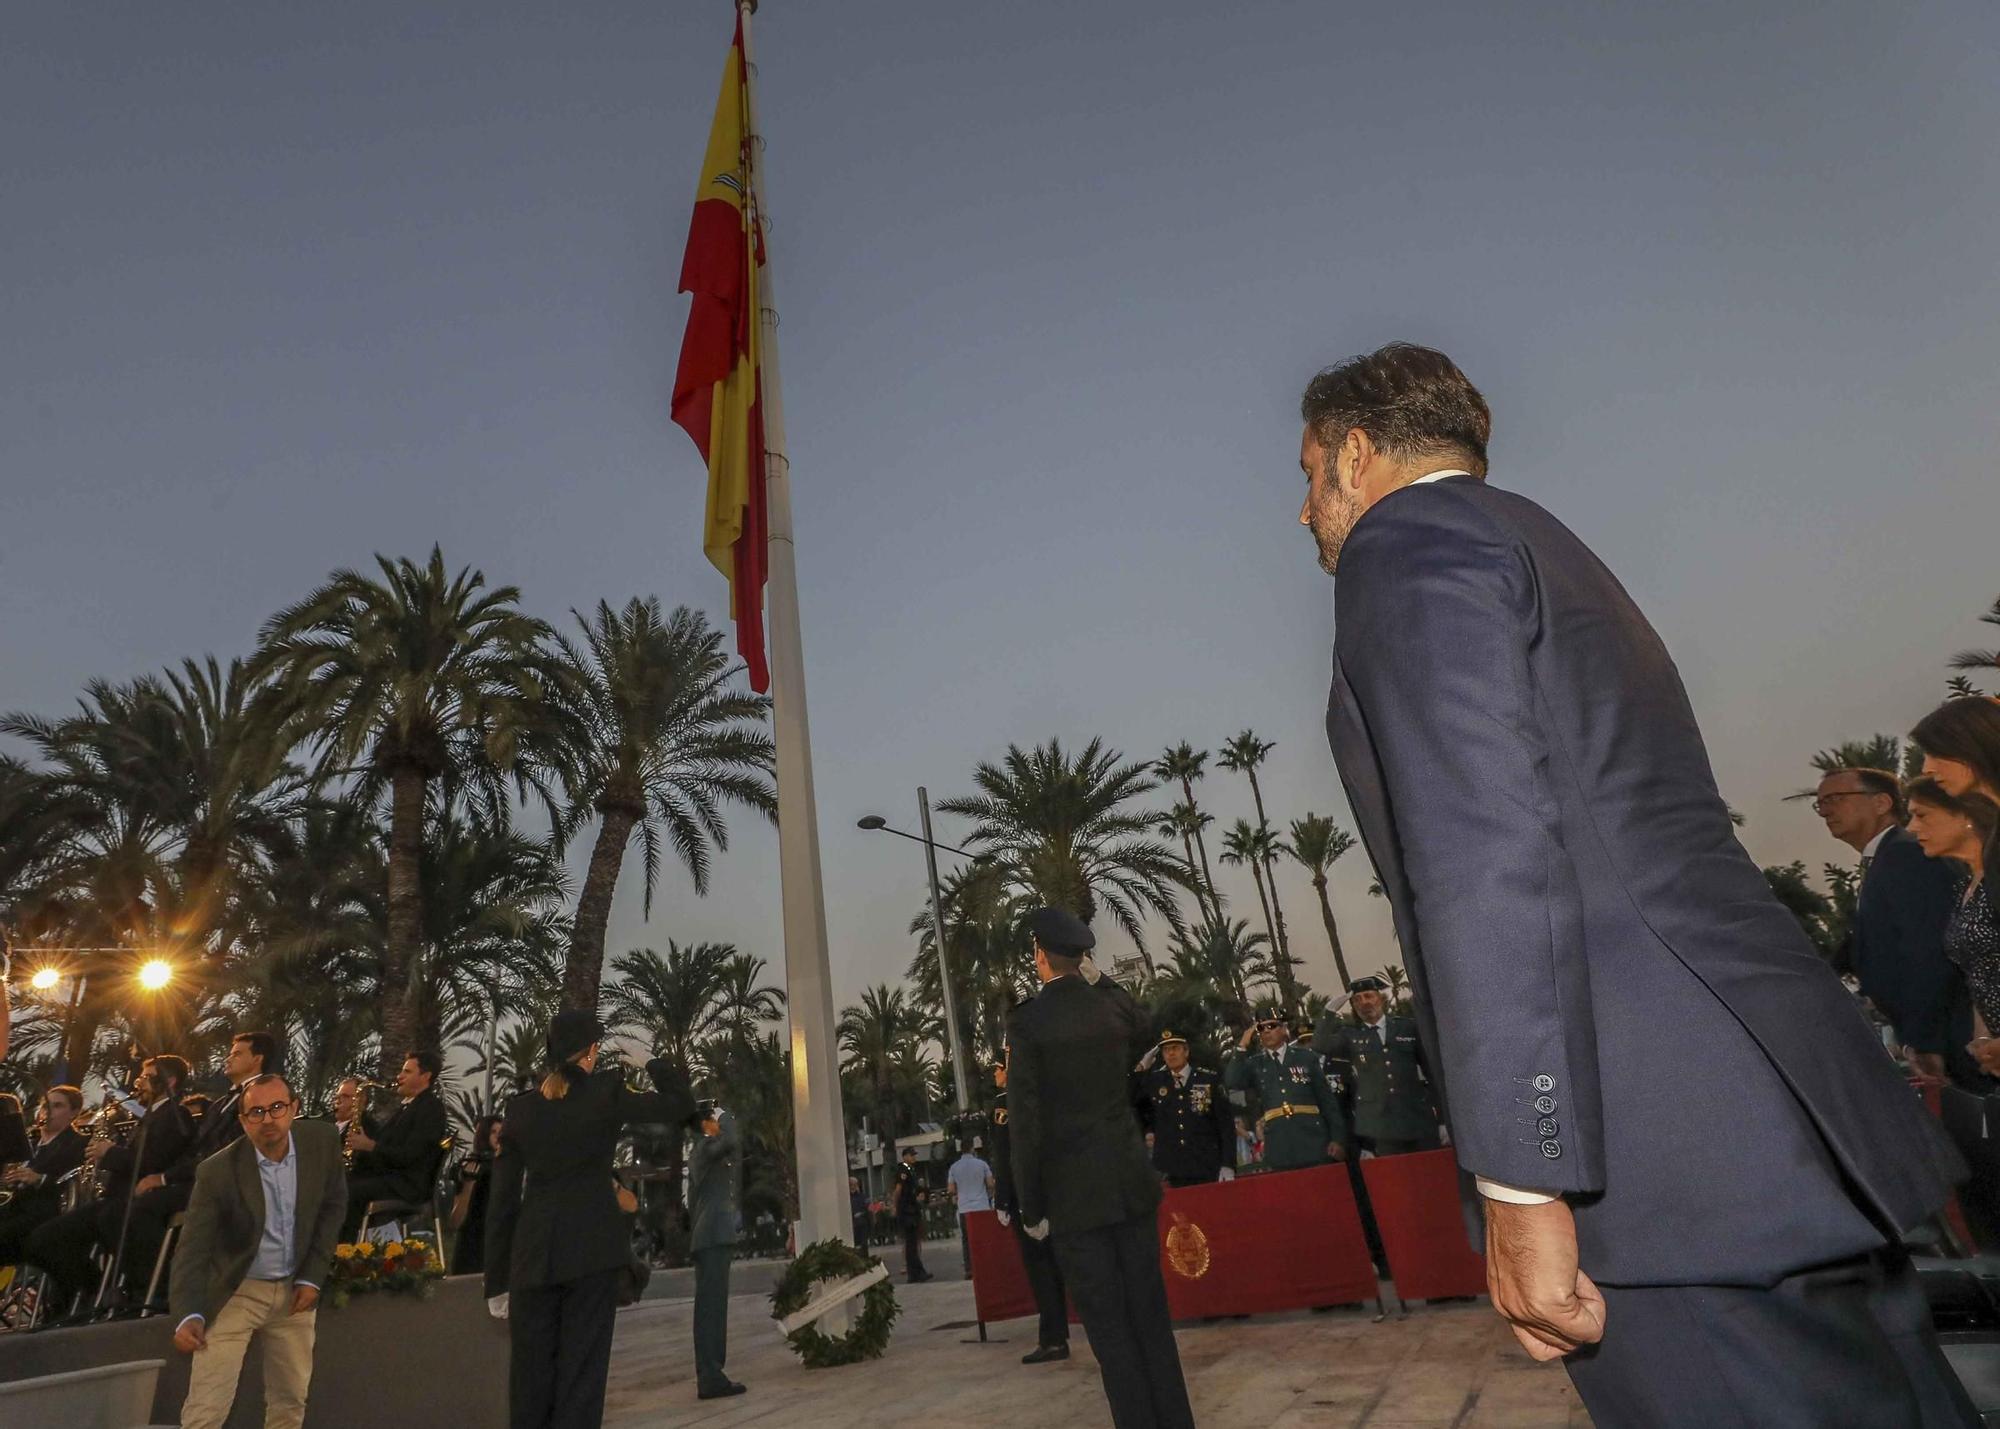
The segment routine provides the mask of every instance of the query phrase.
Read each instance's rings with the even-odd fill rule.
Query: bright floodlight
[[[30,980],[30,986],[36,990],[45,992],[55,988],[60,980],[60,975],[57,969],[51,966],[44,966],[34,972]]]
[[[886,820],[880,816],[870,814],[861,818],[857,822],[857,826],[862,829],[871,831],[883,829],[886,825]]]
[[[154,959],[145,963],[139,971],[138,978],[141,986],[149,991],[157,991],[166,986],[172,977],[172,966],[164,960]]]

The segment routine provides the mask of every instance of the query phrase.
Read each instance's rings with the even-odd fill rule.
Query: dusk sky
[[[835,996],[903,972],[924,886],[916,847],[853,827],[869,811],[914,828],[916,785],[946,798],[1010,743],[1103,738],[1136,758],[1183,739],[1212,749],[1246,725],[1277,744],[1265,785],[1275,823],[1318,809],[1349,823],[1322,732],[1333,609],[1298,512],[1297,394],[1316,367],[1401,337],[1450,351],[1493,406],[1492,479],[1550,506],[1617,570],[1677,656],[1750,850],[1763,863],[1845,857],[1793,792],[1820,746],[1908,726],[1942,697],[1951,652],[1989,643],[2000,514],[2000,18],[1988,3],[1632,4],[1016,3],[980,6],[765,0],[756,28]],[[726,587],[700,553],[703,467],[665,407],[688,301],[673,290],[732,17],[725,0],[14,7],[0,51],[0,612],[0,708],[62,714],[91,676],[126,679],[194,654],[247,654],[263,619],[338,568],[441,547],[565,626],[569,609],[644,593],[726,614]],[[671,868],[647,923],[628,861],[610,947],[725,938],[779,963],[776,838],[742,817],[706,900]],[[1395,955],[1358,852],[1333,884],[1360,968]],[[1280,892],[1310,983],[1334,981],[1309,883],[1290,868]],[[1251,812],[1248,786],[1218,770],[1197,791],[1222,825]],[[1236,915],[1260,922],[1247,876],[1224,878]]]

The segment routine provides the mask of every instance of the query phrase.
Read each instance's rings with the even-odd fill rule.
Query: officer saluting
[[[1023,1364],[1036,1364],[1069,1358],[1066,1290],[1049,1239],[1028,1237],[1021,1219],[1011,1163],[1011,1127],[1007,1099],[1007,1064],[1004,1057],[992,1066],[995,1091],[988,1116],[996,1212],[1001,1224],[1012,1228],[1039,1315],[1037,1348],[1023,1357]]]
[[[1135,1105],[1150,1142],[1152,1163],[1170,1188],[1197,1185],[1233,1177],[1235,1141],[1233,1110],[1218,1074],[1190,1064],[1188,1042],[1168,1029],[1135,1076]],[[1150,1066],[1156,1056],[1164,1065]]]
[[[1322,1019],[1314,1041],[1316,1050],[1325,1056],[1328,1074],[1344,1087],[1351,1111],[1356,1147],[1381,1157],[1437,1149],[1441,1144],[1437,1109],[1416,1027],[1410,1019],[1386,1015],[1388,984],[1374,976],[1355,979],[1349,986],[1356,1022],[1344,1021],[1330,1010]]]
[[[1268,1006],[1244,1033],[1237,1053],[1226,1062],[1223,1082],[1231,1091],[1256,1091],[1261,1107],[1260,1119],[1265,1139],[1265,1164],[1274,1170],[1302,1169],[1345,1158],[1346,1119],[1318,1055],[1291,1043],[1287,1018],[1280,1009]],[[1260,1042],[1260,1050],[1249,1051],[1253,1036]]]
[[[1130,1102],[1130,1069],[1151,1041],[1146,1021],[1129,994],[1109,978],[1092,985],[1080,975],[1081,958],[1095,943],[1087,927],[1063,910],[1043,908],[1028,917],[1042,992],[1013,1013],[1009,1038],[1011,1160],[1021,1217],[1030,1236],[1051,1236],[1057,1261],[1091,1343],[1116,1429],[1191,1429],[1194,1423],[1179,1362],[1160,1263],[1157,1223],[1160,1183],[1150,1167]]]

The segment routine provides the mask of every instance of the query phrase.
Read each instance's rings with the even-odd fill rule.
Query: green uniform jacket
[[[1436,1137],[1439,1120],[1424,1055],[1412,1020],[1389,1015],[1383,1019],[1384,1037],[1356,1022],[1325,1020],[1314,1036],[1314,1049],[1324,1054],[1328,1073],[1344,1094],[1351,1111],[1354,1133],[1372,1140],[1418,1141]]]
[[[718,1118],[719,1132],[713,1138],[696,1131],[689,1157],[691,1252],[736,1243],[740,1229],[741,1142],[734,1114],[724,1110]]]
[[[1310,1050],[1290,1042],[1276,1055],[1260,1049],[1235,1054],[1225,1064],[1224,1081],[1229,1091],[1256,1091],[1265,1143],[1264,1164],[1276,1170],[1299,1169],[1327,1162],[1327,1143],[1348,1141],[1347,1123],[1338,1099],[1324,1073],[1321,1058]],[[1272,1115],[1281,1108],[1290,1108],[1290,1115]]]

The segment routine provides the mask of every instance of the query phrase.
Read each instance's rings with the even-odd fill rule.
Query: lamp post
[[[867,815],[856,822],[859,828],[871,831],[883,831],[924,844],[934,940],[937,951],[949,1056],[951,1064],[956,1108],[961,1118],[969,1114],[970,1102],[955,1004],[955,995],[947,959],[940,887],[937,873],[936,852],[939,847],[976,861],[981,856],[949,845],[941,845],[934,839],[926,788],[918,786],[921,837],[893,828],[881,816]]]

